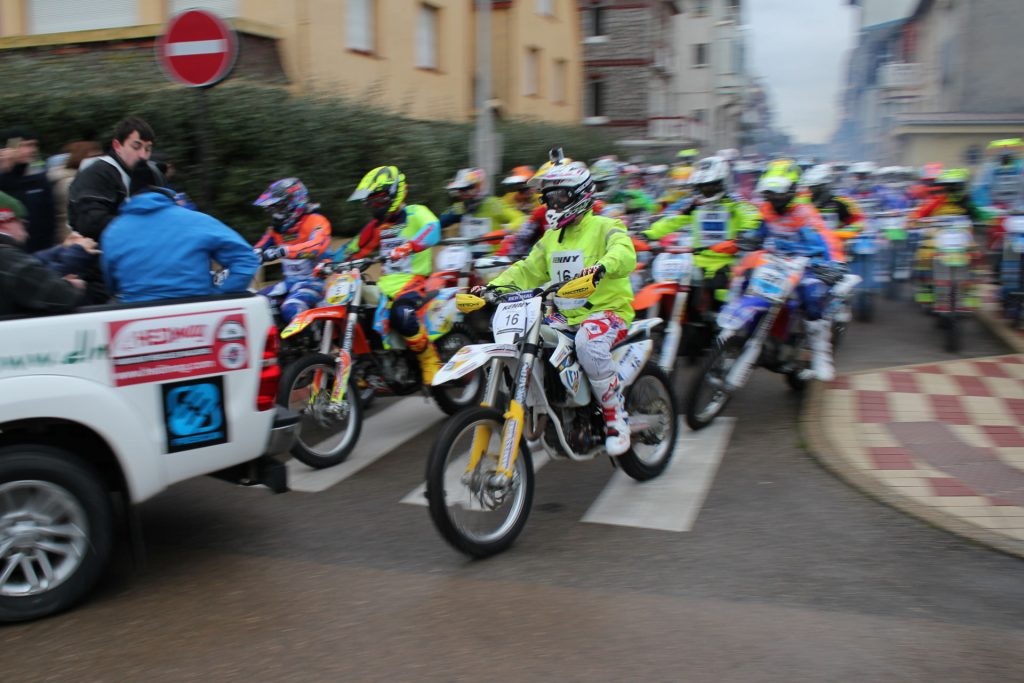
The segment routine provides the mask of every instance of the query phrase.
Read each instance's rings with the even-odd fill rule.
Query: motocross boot
[[[430,386],[435,376],[442,366],[442,362],[434,345],[430,342],[425,330],[421,327],[418,333],[411,337],[405,337],[406,344],[410,350],[417,354],[422,376],[423,386]]]
[[[618,376],[613,375],[605,380],[589,380],[601,407],[606,425],[606,434],[605,449],[610,456],[622,455],[630,449],[630,433]]]
[[[831,321],[825,318],[813,321],[809,321],[805,323],[808,341],[812,353],[811,364],[811,369],[816,379],[825,382],[834,380],[834,371],[832,355],[831,330]]]

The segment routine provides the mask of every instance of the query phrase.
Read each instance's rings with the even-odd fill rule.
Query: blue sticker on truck
[[[224,408],[223,376],[162,384],[164,418],[168,452],[172,453],[224,443],[228,441],[228,429]]]

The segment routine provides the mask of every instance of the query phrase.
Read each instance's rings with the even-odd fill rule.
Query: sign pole
[[[208,134],[209,120],[207,94],[208,88],[202,87],[197,89],[197,114],[195,122],[197,137],[197,148],[200,171],[200,181],[203,187],[202,196],[207,209],[212,205],[213,195],[209,172],[209,138]]]

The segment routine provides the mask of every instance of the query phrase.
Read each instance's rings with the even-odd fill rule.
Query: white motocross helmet
[[[703,196],[705,203],[717,202],[721,200],[727,192],[731,173],[729,163],[723,158],[714,156],[705,158],[697,162],[689,179],[689,184],[693,187]]]
[[[850,173],[854,175],[873,175],[877,169],[877,165],[874,162],[866,161],[854,163],[849,170]]]
[[[540,190],[543,201],[547,208],[546,221],[549,229],[560,229],[569,225],[586,214],[592,208],[595,197],[595,184],[585,162],[573,162],[568,164],[556,166],[542,177]]]
[[[827,164],[820,164],[813,167],[806,172],[801,179],[801,184],[806,187],[813,188],[825,185],[831,185],[834,181],[835,175],[831,166]]]

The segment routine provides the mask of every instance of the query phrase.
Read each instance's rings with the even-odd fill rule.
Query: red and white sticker
[[[243,310],[225,310],[211,312],[121,321],[109,323],[110,353],[115,386],[160,382],[245,369],[249,364],[245,315]]]

